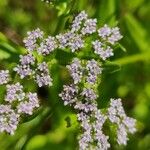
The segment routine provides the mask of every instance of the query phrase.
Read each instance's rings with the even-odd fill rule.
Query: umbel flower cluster
[[[116,140],[118,144],[127,145],[128,133],[134,133],[136,130],[135,126],[136,120],[127,116],[122,105],[121,99],[110,99],[110,106],[104,110],[100,110],[96,101],[99,96],[98,88],[103,70],[103,63],[110,57],[114,55],[114,47],[122,37],[118,27],[111,27],[106,24],[98,29],[97,24],[97,19],[90,19],[84,10],[75,17],[71,26],[71,29],[57,35],[45,37],[44,33],[38,28],[27,33],[28,36],[23,41],[27,50],[26,54],[20,56],[19,63],[13,69],[20,78],[20,81],[27,78],[36,83],[39,87],[46,86],[53,86],[53,80],[50,73],[52,64],[50,59],[47,63],[46,57],[53,55],[56,50],[61,49],[71,53],[75,53],[76,58],[73,58],[72,62],[65,66],[68,70],[73,81],[68,85],[64,85],[62,91],[59,95],[63,101],[64,105],[68,105],[74,108],[77,113],[77,117],[81,127],[81,131],[78,138],[79,142],[79,150],[85,150],[89,149],[96,150],[106,150],[110,148],[109,139],[109,135],[104,134],[103,127],[107,120],[111,126],[112,124],[116,133]],[[19,82],[12,81],[11,77],[8,70],[0,70],[0,85],[4,86],[5,90],[5,97],[3,102],[0,106],[0,132],[5,132],[13,134],[16,129],[23,114],[32,115],[35,109],[39,107],[39,102],[37,94],[32,92],[25,92],[23,85]],[[80,58],[79,52],[85,52],[87,48],[92,54],[93,58],[89,59]],[[86,41],[90,36],[93,41]]]

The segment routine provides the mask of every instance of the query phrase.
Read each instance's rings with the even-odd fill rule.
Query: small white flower
[[[104,27],[103,27],[98,30],[98,34],[101,38],[105,40],[109,43],[113,45],[120,40],[123,36],[121,35],[118,27],[111,28],[107,25],[105,23]]]
[[[36,93],[32,93],[30,92],[26,94],[26,99],[25,99],[18,104],[17,109],[18,113],[21,114],[25,114],[32,115],[34,110],[39,107],[39,101]]]
[[[85,12],[86,11],[81,11],[75,18],[73,22],[71,31],[74,32],[78,32],[81,28],[82,22],[87,19],[87,15],[88,16]]]
[[[13,70],[17,72],[17,74],[19,74],[21,79],[25,78],[27,76],[33,75],[34,73],[34,72],[29,65],[17,65]]]
[[[85,100],[88,100],[86,101],[91,100],[96,100],[98,96],[93,89],[88,88],[84,88],[81,94],[81,95],[85,97]]]
[[[6,87],[6,92],[7,90],[5,100],[6,101],[10,103],[12,103],[14,101],[21,101],[24,97],[23,86],[18,82],[15,84],[13,84],[9,85],[9,83]]]
[[[40,46],[37,50],[39,54],[47,55],[54,51],[57,47],[57,43],[55,37],[49,36],[48,37],[48,38],[43,41],[40,45]]]
[[[15,113],[13,109],[12,110],[10,105],[0,105],[0,132],[4,132],[4,131],[10,134],[14,134],[14,132],[17,128],[19,121],[19,115]]]
[[[65,105],[69,105],[67,104],[72,105],[76,100],[76,95],[78,92],[78,88],[74,85],[69,85],[71,86],[65,85],[63,86],[63,90],[59,95],[64,102]]]
[[[112,28],[111,35],[112,36],[108,37],[108,42],[112,44],[113,45],[120,40],[123,36],[121,35],[118,27],[114,27],[116,28]]]
[[[0,85],[7,84],[9,81],[9,70],[0,70]]]
[[[72,78],[73,78],[74,82],[74,84],[76,84],[80,82],[81,82],[81,81],[83,74],[83,70],[81,65],[81,61],[79,59],[75,58],[70,65],[67,65],[67,67],[70,73]]]
[[[20,61],[21,65],[24,65],[22,66],[31,64],[33,65],[35,63],[35,59],[32,54],[28,54],[26,55],[22,56],[24,55],[20,55]]]
[[[129,133],[133,133],[132,134],[136,132],[136,126],[135,128],[136,124],[136,120],[132,118],[128,117],[126,117],[123,119],[123,123],[126,127]]]
[[[103,38],[106,39],[106,37],[110,36],[111,34],[111,28],[107,25],[106,24],[98,30],[98,35]]]
[[[117,141],[119,145],[126,145],[127,143],[128,138],[127,135],[127,131],[124,125],[122,124],[117,125],[119,126],[117,132]]]
[[[49,69],[47,63],[45,62],[41,62],[43,63],[38,64],[37,71],[36,70],[35,80],[39,87],[45,86],[49,85],[47,86],[52,86],[52,82],[53,80],[50,75],[49,73]]]
[[[25,45],[25,46],[29,52],[30,52],[36,49],[37,47],[37,42],[36,44],[37,40],[38,39],[42,39],[43,37],[43,31],[42,31],[38,28],[35,30],[27,32],[27,36],[28,35],[23,41]]]
[[[98,19],[87,19],[84,24],[82,30],[81,28],[81,33],[84,35],[88,34],[92,34],[92,33],[96,32],[97,20]]]

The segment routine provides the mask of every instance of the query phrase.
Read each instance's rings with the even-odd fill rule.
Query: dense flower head
[[[75,110],[80,111],[77,115],[78,120],[81,124],[82,129],[83,131],[81,135],[79,137],[79,149],[81,150],[85,150],[90,148],[97,149],[107,150],[110,146],[109,141],[108,143],[109,136],[105,135],[102,130],[103,128],[104,123],[109,119],[113,124],[117,124],[118,128],[117,129],[117,140],[118,144],[122,144],[126,145],[128,138],[128,133],[134,133],[136,130],[135,126],[136,122],[135,119],[126,116],[125,112],[122,105],[121,99],[111,99],[110,106],[108,109],[108,113],[103,113],[96,107],[98,107],[96,101],[97,96],[94,90],[84,88],[82,92],[80,94],[79,86],[77,89],[77,86],[73,85],[68,85],[70,86],[65,85],[61,94],[58,95],[62,98],[63,102],[64,100],[64,105],[69,105],[73,106]],[[96,145],[93,143],[97,143]]]
[[[25,45],[25,46],[29,52],[30,52],[36,49],[37,47],[37,39],[42,39],[43,37],[43,31],[42,31],[38,28],[32,31],[27,32],[27,36],[28,35],[23,41]]]
[[[60,34],[56,36],[57,40],[58,40],[59,48],[63,48],[61,49],[67,48],[71,49],[71,52],[75,52],[75,51],[79,50],[79,49],[84,47],[84,40],[83,40],[81,35],[76,33],[74,33],[70,31],[67,32],[63,34]]]
[[[94,53],[99,55],[102,60],[105,60],[110,57],[114,55],[113,50],[111,47],[104,44],[99,41],[100,40],[96,40],[92,42],[93,47],[94,49]]]
[[[47,55],[54,51],[57,47],[57,43],[55,37],[49,36],[48,37],[48,38],[43,41],[40,45],[40,46],[37,50],[39,54],[46,55]]]
[[[31,115],[34,110],[39,107],[39,101],[36,93],[30,93],[32,92],[26,93],[23,91],[23,87],[19,82],[14,84],[8,85],[5,87],[7,88],[6,91],[5,101],[8,102],[10,103],[8,104],[13,104],[11,103],[15,102],[17,112],[20,114],[20,113],[23,114],[23,113]]]
[[[93,59],[91,61],[90,59],[87,63],[86,68],[88,70],[87,81],[88,83],[92,84],[96,83],[98,76],[99,75],[101,74],[103,69],[102,69],[100,64],[96,61]]]
[[[83,76],[83,67],[82,69],[81,61],[79,59],[75,58],[72,62],[71,64],[66,66],[68,68],[71,75],[74,81],[74,84],[76,84],[80,82],[81,82],[81,80]]]
[[[109,36],[110,36],[111,32],[111,28],[107,25],[106,24],[98,30],[98,32],[99,36],[105,39]]]
[[[85,100],[90,101],[88,100],[93,100],[97,99],[98,96],[93,89],[89,88],[84,88],[81,94],[83,97],[84,95]]]
[[[107,42],[112,44],[112,45],[119,41],[122,37],[122,35],[121,35],[118,27],[116,27],[112,28],[105,24],[105,25],[98,30],[98,35],[103,39],[107,41]]]
[[[69,105],[73,104],[76,100],[76,98],[75,97],[78,92],[78,88],[74,85],[64,85],[63,88],[63,90],[59,95],[62,99],[64,101],[64,105],[68,105],[69,103]]]
[[[22,79],[26,77],[26,76],[30,76],[30,75],[34,74],[34,73],[30,66],[28,65],[17,65],[13,70],[17,72],[17,75],[18,73],[21,79]]]
[[[26,55],[20,55],[20,61],[19,59],[20,63],[20,65],[19,63],[16,67],[15,66],[13,70],[16,72],[17,72],[17,73],[20,77],[22,79],[26,77],[34,74],[34,70],[32,69],[32,65],[36,64],[35,63],[35,59],[33,55],[32,54],[28,54]]]
[[[52,81],[53,81],[49,73],[49,71],[48,66],[46,62],[41,62],[43,63],[39,63],[37,68],[36,73],[35,80],[39,87],[45,86],[49,85],[47,86],[52,86]]]
[[[41,72],[48,73],[49,71],[48,66],[46,62],[41,62],[43,63],[39,63],[37,69]]]
[[[26,97],[23,102],[22,100],[17,107],[18,113],[23,114],[25,114],[32,115],[34,110],[39,107],[39,101],[36,93],[32,93],[30,92],[26,94]]]
[[[125,125],[127,130],[128,130],[129,133],[135,133],[136,132],[135,123],[136,125],[136,120],[132,118],[126,116],[123,120],[123,124]]]
[[[24,99],[25,94],[24,94],[23,90],[23,86],[18,82],[14,84],[9,85],[11,84],[9,84],[5,87],[7,88],[6,93],[5,101],[8,101],[9,103],[13,103],[12,102],[17,100],[20,101],[23,99]]]
[[[0,70],[0,85],[7,84],[9,81],[9,70]]]
[[[67,32],[63,34],[61,33],[57,35],[56,36],[57,41],[58,39],[59,48],[62,48],[63,49],[67,47],[68,45],[69,40],[73,33],[71,32]]]
[[[86,20],[88,16],[85,12],[86,11],[81,11],[75,18],[73,21],[72,26],[72,31],[75,32],[79,31],[81,27],[82,23],[82,21]]]
[[[74,84],[78,84],[78,83],[82,82],[84,75],[86,78],[86,82],[88,82],[90,84],[95,84],[97,80],[98,76],[98,75],[102,73],[102,69],[100,64],[96,61],[93,59],[86,62],[86,64],[81,63],[81,62],[78,58],[74,58],[71,64],[66,66],[68,69],[70,73],[72,78],[73,78],[74,82]]]
[[[124,124],[120,124],[118,125],[117,136],[117,141],[119,145],[123,145],[121,144],[126,145],[127,143],[128,137],[127,136],[127,132],[125,127]]]
[[[110,106],[108,109],[108,114],[110,121],[114,123],[118,123],[119,125],[120,121],[120,118],[122,118],[126,116],[126,115],[121,102],[121,99],[111,99]]]
[[[25,66],[24,65],[34,64],[35,63],[35,59],[32,54],[28,54],[26,55],[20,55],[20,61],[21,65]]]
[[[51,86],[52,86],[52,77],[51,79],[50,75],[46,75],[43,73],[40,74],[42,75],[36,75],[36,81],[39,87],[46,86],[46,85]]]
[[[84,35],[88,34],[92,34],[92,33],[96,32],[97,23],[97,19],[87,19],[84,24],[82,30],[81,28],[81,33]]]
[[[13,109],[12,110],[10,105],[0,105],[0,132],[4,132],[4,131],[10,134],[14,134],[14,132],[17,128],[19,121],[19,115],[15,113]]]
[[[107,118],[106,116],[102,114],[100,110],[96,107],[92,112],[90,115],[82,112],[77,115],[78,119],[81,123],[81,127],[82,127],[84,131],[82,132],[84,133],[79,136],[79,149],[81,150],[90,149],[90,148],[98,150],[97,149],[107,150],[110,146],[109,142],[108,144],[108,139],[109,137],[105,135],[102,131],[103,124],[104,124]],[[94,122],[91,120],[95,120]]]
[[[109,120],[113,123],[116,123],[117,127],[118,125],[117,134],[117,140],[118,144],[121,144],[126,145],[127,143],[128,138],[127,135],[128,133],[132,133],[136,132],[136,120],[132,118],[131,118],[126,115],[122,105],[121,99],[111,99],[110,106],[108,109],[108,116]]]
[[[73,35],[69,41],[68,45],[71,50],[71,52],[74,52],[84,47],[84,42],[82,38],[81,39],[81,35],[77,34],[73,34]]]

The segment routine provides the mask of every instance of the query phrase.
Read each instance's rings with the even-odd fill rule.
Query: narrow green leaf
[[[141,51],[147,51],[147,50],[149,47],[149,42],[150,42],[147,38],[147,31],[142,26],[138,20],[136,20],[136,19],[132,14],[128,14],[125,16],[125,20],[126,22],[127,28],[129,31],[133,39]]]

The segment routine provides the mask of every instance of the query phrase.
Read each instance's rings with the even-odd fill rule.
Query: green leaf
[[[110,25],[114,25],[115,21],[115,17],[116,5],[116,0],[101,0],[100,3],[98,11],[97,9],[98,13],[100,19],[101,17],[101,24],[104,24],[108,22]]]
[[[147,32],[138,21],[132,14],[128,14],[125,16],[125,20],[127,27],[127,28],[129,31],[131,35],[137,46],[138,46],[141,51],[147,51],[149,48],[149,42],[150,42],[147,37]]]

